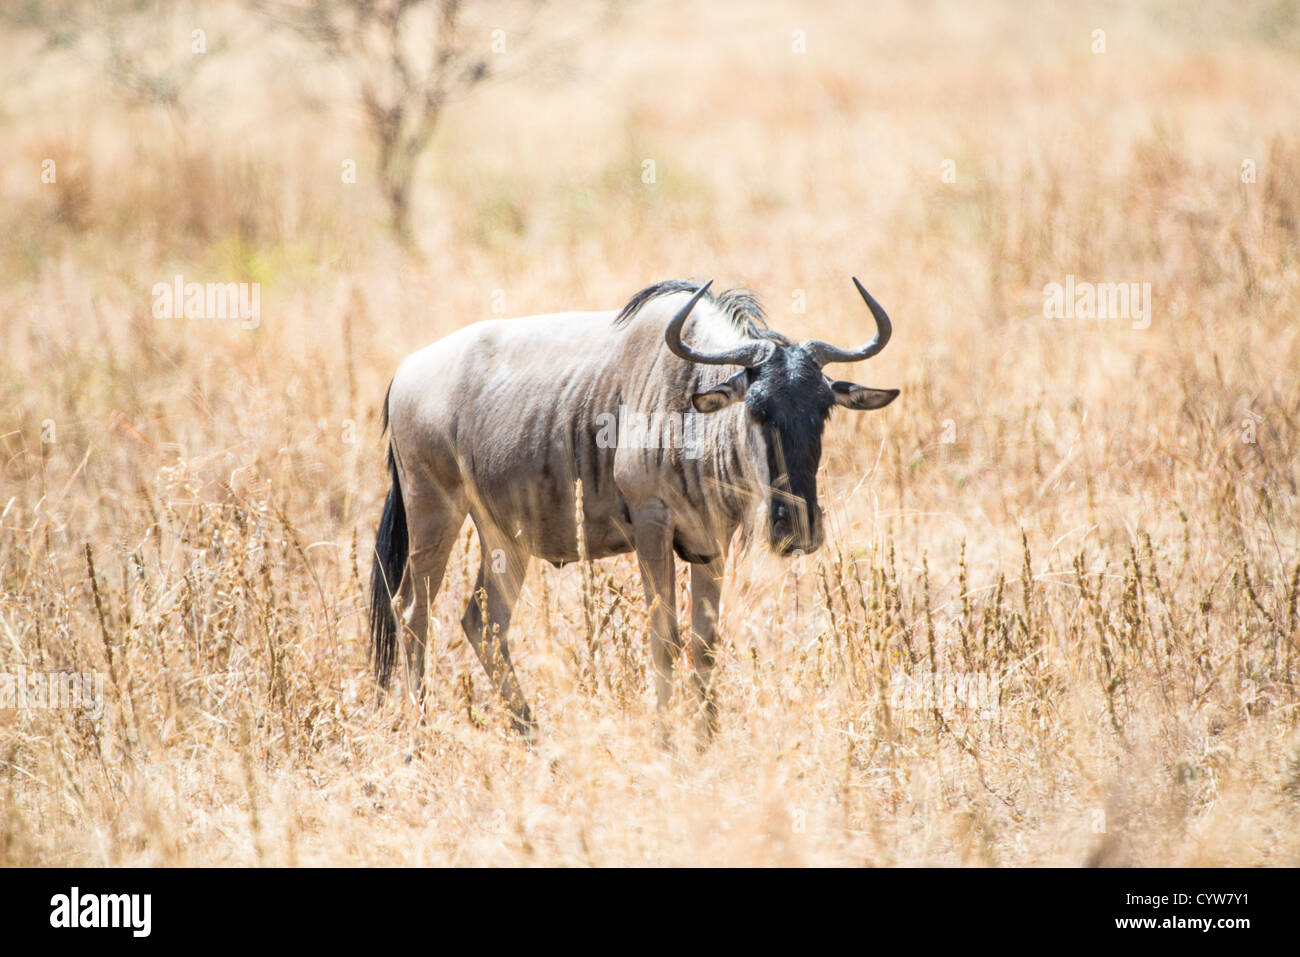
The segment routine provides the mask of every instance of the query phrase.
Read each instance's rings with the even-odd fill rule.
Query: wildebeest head
[[[710,414],[743,400],[748,418],[763,434],[771,493],[767,497],[769,544],[782,555],[816,550],[824,539],[821,511],[817,502],[816,473],[821,459],[823,427],[834,405],[858,411],[886,407],[898,394],[898,389],[876,389],[828,378],[821,368],[831,362],[852,362],[869,358],[885,347],[893,329],[886,313],[855,277],[854,283],[876,321],[876,336],[858,349],[842,349],[816,339],[794,343],[779,337],[748,340],[718,352],[700,353],[681,340],[682,327],[698,300],[708,292],[711,282],[700,287],[669,324],[664,337],[669,350],[680,358],[702,364],[742,366],[741,370],[715,388],[691,396],[694,409]]]

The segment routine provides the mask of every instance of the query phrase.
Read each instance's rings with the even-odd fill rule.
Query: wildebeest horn
[[[855,350],[846,350],[819,340],[808,340],[803,343],[804,348],[810,353],[820,367],[832,362],[854,362],[866,359],[879,353],[889,341],[892,333],[892,325],[887,314],[862,285],[857,278],[853,277],[854,284],[873,315],[877,328],[876,336],[868,343]]]
[[[696,351],[682,341],[681,334],[684,323],[701,297],[705,295],[712,284],[712,279],[698,289],[687,304],[673,317],[665,332],[665,341],[668,348],[675,356],[695,363],[715,365],[738,365],[748,367],[759,365],[769,357],[774,347],[771,343],[754,341],[743,343],[716,353],[707,354]]]

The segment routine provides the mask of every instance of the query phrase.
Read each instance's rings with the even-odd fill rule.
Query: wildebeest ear
[[[692,395],[692,404],[697,411],[703,413],[715,412],[744,398],[748,383],[747,370],[742,370],[711,390]]]
[[[856,410],[870,410],[882,408],[894,400],[899,394],[899,389],[875,389],[844,381],[834,381],[830,383],[837,405]]]

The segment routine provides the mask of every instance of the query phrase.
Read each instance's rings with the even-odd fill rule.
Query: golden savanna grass
[[[1293,3],[1179,4],[641,3],[546,19],[563,49],[451,106],[418,175],[415,257],[388,238],[369,139],[343,73],[232,3],[181,5],[225,43],[173,111],[134,103],[106,79],[92,39],[49,46],[47,30],[10,22],[4,29],[0,232],[0,671],[103,673],[105,712],[0,710],[0,864],[377,864],[1300,865],[1300,737],[1297,733],[1300,359],[1300,7]],[[387,382],[403,355],[504,305],[509,314],[616,307],[653,280],[694,276],[757,288],[777,329],[849,344],[870,334],[849,276],[858,275],[894,317],[895,338],[877,359],[836,373],[903,393],[886,411],[832,417],[820,480],[829,522],[826,548],[791,564],[751,549],[728,562],[718,677],[722,733],[700,749],[684,679],[663,748],[648,674],[646,620],[632,558],[561,570],[533,565],[510,641],[543,733],[532,749],[511,733],[458,626],[478,555],[468,526],[434,606],[426,725],[399,693],[378,702],[367,661],[365,577],[386,484],[379,414]],[[151,286],[185,280],[261,283],[261,324],[154,317]],[[1151,322],[1044,318],[1044,285],[1078,281],[1151,283]]]

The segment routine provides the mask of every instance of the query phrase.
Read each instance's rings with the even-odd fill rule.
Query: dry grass
[[[1300,145],[1295,4],[1233,4],[1192,15],[1183,6],[891,4],[866,14],[850,3],[811,12],[776,3],[707,12],[648,2],[623,6],[564,62],[528,83],[503,83],[451,111],[423,173],[417,226],[427,258],[408,261],[386,238],[363,128],[335,77],[282,38],[247,31],[227,4],[203,9],[210,32],[239,27],[241,39],[199,76],[184,118],[123,105],[74,50],[41,54],[34,31],[0,32],[4,60],[0,368],[0,671],[94,671],[106,675],[106,713],[0,711],[0,864],[1300,864],[1300,737],[1297,733],[1300,418]],[[832,420],[821,482],[831,521],[826,549],[793,565],[751,553],[730,562],[721,626],[721,736],[697,751],[684,684],[677,697],[677,749],[660,748],[646,659],[646,623],[631,559],[561,571],[533,566],[511,642],[545,734],[531,751],[510,734],[458,629],[476,554],[469,531],[436,601],[427,726],[399,701],[376,702],[366,663],[363,578],[385,486],[377,412],[390,374],[403,354],[490,311],[500,289],[510,313],[617,306],[647,282],[692,274],[754,285],[783,331],[851,341],[868,325],[847,277],[857,273],[896,319],[891,347],[851,375],[904,393],[887,411]],[[179,273],[188,279],[262,282],[262,325],[152,317],[150,287]],[[1043,319],[1041,287],[1066,278],[1152,283],[1153,322]],[[941,690],[982,689],[976,702],[922,693],[930,673]],[[58,184],[39,182],[44,157],[58,160]],[[343,159],[357,159],[359,183],[339,183]],[[794,28],[807,30],[807,55],[791,54]],[[1106,29],[1108,53],[1088,51],[1096,27]]]

